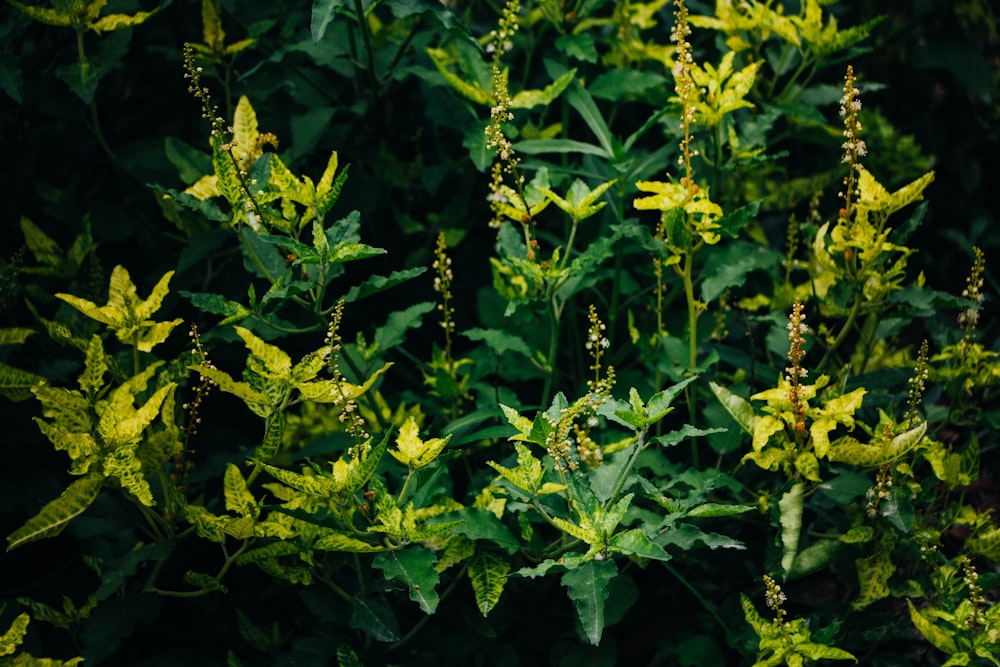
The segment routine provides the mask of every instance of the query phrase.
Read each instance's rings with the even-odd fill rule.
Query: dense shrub
[[[1000,363],[990,258],[996,251],[997,21],[986,3],[709,2],[318,0],[310,4],[231,0],[9,2],[0,24],[0,76],[7,155],[0,319],[6,553],[0,660],[13,664],[536,664],[792,665],[835,660],[874,665],[1000,664],[995,598],[1000,531],[994,516]]]

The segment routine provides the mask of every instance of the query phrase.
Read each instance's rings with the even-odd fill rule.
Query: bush
[[[311,7],[233,0],[27,4],[9,0],[0,49],[9,155],[2,215],[10,220],[0,288],[7,554],[0,654],[7,664],[540,664],[803,664],[831,660],[877,665],[1000,664],[993,591],[1000,546],[990,452],[998,445],[1000,353],[989,303],[997,284],[986,263],[996,193],[987,187],[995,158],[996,18],[984,1],[902,10],[889,17],[849,10],[846,3],[519,1],[504,3],[315,0]],[[944,120],[964,97],[963,124],[943,129]]]

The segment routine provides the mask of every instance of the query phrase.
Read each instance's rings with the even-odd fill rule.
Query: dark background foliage
[[[75,60],[74,33],[31,21],[6,4],[0,12],[0,58],[6,75],[19,70],[21,81],[8,80],[0,100],[0,132],[6,153],[0,164],[0,253],[8,271],[25,260],[19,221],[27,216],[66,248],[88,225],[98,246],[73,277],[38,276],[5,283],[0,298],[2,326],[34,326],[26,298],[48,317],[59,307],[50,294],[64,291],[98,300],[112,265],[126,264],[142,295],[186,253],[220,253],[217,273],[178,270],[172,289],[234,291],[239,286],[227,283],[226,258],[210,229],[194,227],[185,231],[167,221],[151,184],[183,188],[164,138],[203,148],[208,129],[182,75],[181,46],[201,39],[199,1],[175,0],[144,25],[117,34],[84,36],[95,62],[116,63],[101,81],[94,98],[104,136],[116,157],[105,154],[94,135],[92,111],[60,80],[59,69]],[[232,96],[251,95],[262,129],[290,140],[289,164],[296,173],[319,174],[331,149],[350,165],[350,180],[336,211],[361,210],[364,242],[389,251],[362,269],[374,273],[430,264],[434,238],[441,229],[462,240],[455,255],[459,329],[472,325],[494,305],[473,288],[490,283],[487,258],[494,243],[485,196],[489,176],[473,168],[463,143],[464,110],[443,87],[430,84],[424,47],[432,45],[434,16],[424,16],[397,61],[377,63],[386,80],[376,81],[336,51],[357,37],[348,22],[330,26],[336,37],[315,48],[309,38],[310,12],[304,3],[225,0],[223,23],[230,41],[255,35],[258,44],[234,60]],[[996,10],[986,0],[865,2],[843,3],[841,22],[857,25],[881,12],[888,15],[855,65],[865,89],[866,108],[877,108],[896,129],[896,141],[873,151],[872,171],[887,183],[922,173],[930,155],[938,175],[927,195],[932,209],[916,238],[928,282],[943,290],[961,291],[973,245],[984,248],[989,262],[1000,255],[1000,44]],[[686,645],[703,640],[704,615],[689,613],[699,603],[665,571],[631,569],[611,595],[609,615],[639,596],[628,618],[641,620],[612,627],[600,649],[579,648],[572,611],[556,581],[522,580],[486,621],[470,613],[469,600],[447,600],[420,646],[441,646],[440,652],[394,657],[410,664],[577,664],[613,653],[621,664],[685,664],[683,655],[722,656],[717,647]],[[285,586],[250,568],[241,568],[227,584],[236,593],[191,601],[135,597],[117,599],[99,611],[106,616],[82,639],[93,656],[121,648],[106,664],[137,665],[224,664],[228,647],[242,655],[275,656],[246,664],[330,664],[335,631],[349,622],[342,608],[312,590]],[[77,557],[81,552],[121,557],[137,536],[105,533],[100,523],[83,521],[42,548],[4,554],[0,596],[8,601],[24,594],[57,606],[61,595],[82,600],[99,580]],[[0,473],[1,531],[7,535],[63,487],[65,457],[53,452],[26,415],[38,412],[36,404],[0,401],[4,466]],[[687,563],[688,576],[706,584],[704,591],[735,623],[742,615],[726,574],[747,578],[767,547],[749,534],[750,553],[704,552],[704,563]],[[234,440],[255,438],[259,425],[224,397],[214,397],[200,447],[203,469],[214,470],[237,450]],[[370,331],[389,311],[434,297],[428,276],[348,312],[348,331]],[[2,359],[66,384],[80,369],[57,354],[53,343],[38,338]],[[824,580],[810,581],[799,605],[821,613],[823,601],[841,595]],[[460,6],[478,34],[487,33],[497,20],[488,2]],[[63,647],[64,633],[39,623],[42,640],[35,653]],[[259,646],[250,646],[236,623],[240,612],[260,627]],[[182,575],[204,556],[196,549],[169,565]],[[417,335],[410,344],[417,355],[428,357],[432,336]],[[884,633],[902,625],[899,609],[886,608]],[[129,510],[102,496],[102,518]],[[414,607],[400,623],[409,628],[422,616]],[[139,10],[139,2],[111,3],[119,12]],[[163,315],[172,318],[180,300],[171,295]],[[677,649],[670,656],[658,648],[665,637]],[[691,3],[693,11],[711,12],[710,3]],[[870,638],[858,627],[857,644]],[[726,533],[740,537],[738,522]],[[995,271],[986,274],[996,293]],[[218,81],[207,79],[219,97]]]

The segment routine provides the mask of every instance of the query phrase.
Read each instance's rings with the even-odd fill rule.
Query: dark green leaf
[[[703,301],[708,302],[714,301],[727,289],[741,286],[745,283],[747,274],[754,270],[770,270],[777,266],[782,258],[781,254],[758,244],[743,242],[734,242],[714,253],[707,261],[704,268],[704,279],[701,286],[701,296]]]
[[[726,432],[726,429],[722,428],[699,429],[690,425],[684,425],[678,430],[659,436],[652,438],[652,441],[656,442],[664,446],[673,446],[685,440],[697,437]]]
[[[173,544],[164,541],[142,545],[117,558],[103,560],[100,567],[101,585],[93,594],[101,601],[105,600],[118,590],[138,569],[144,562],[162,562],[169,556],[173,549]]]
[[[795,558],[797,554],[802,522],[804,491],[804,483],[798,482],[782,495],[779,502],[781,533],[780,537],[782,550],[781,565],[786,578],[791,570]]]
[[[763,200],[757,200],[730,213],[716,221],[720,226],[719,232],[723,235],[731,238],[735,238],[739,235],[740,231],[756,218]]]
[[[638,95],[650,89],[665,89],[667,79],[659,73],[634,69],[615,70],[598,76],[588,87],[589,92],[596,98],[618,101],[623,97],[630,95]]]
[[[641,530],[637,528],[619,533],[613,536],[609,544],[610,550],[617,553],[648,559],[664,561],[668,560],[672,557],[659,545],[651,541],[649,537]]]
[[[352,597],[349,625],[353,628],[363,631],[377,641],[386,642],[394,642],[399,640],[400,634],[398,623],[391,606],[382,595],[361,595]]]
[[[605,623],[604,608],[608,595],[608,584],[618,573],[618,568],[614,561],[609,559],[601,561],[595,560],[586,561],[563,575],[561,582],[567,589],[570,599],[575,603],[577,614],[586,635],[592,645],[597,646],[600,642]]]
[[[451,532],[464,535],[472,540],[484,540],[493,542],[505,549],[510,553],[514,553],[521,547],[521,543],[512,535],[508,529],[492,512],[478,508],[469,507],[456,512],[451,512],[440,516],[440,520],[447,521],[460,520],[458,524],[452,528]]]
[[[20,63],[15,53],[0,53],[0,88],[17,103],[22,103],[23,84]]]
[[[424,302],[413,305],[402,311],[397,311],[390,314],[385,324],[375,330],[374,341],[379,351],[384,352],[400,344],[405,340],[407,330],[421,326],[423,316],[433,311],[436,306],[434,302]]]
[[[394,271],[388,276],[372,275],[360,284],[350,288],[343,298],[344,302],[349,303],[363,299],[391,288],[408,281],[426,272],[427,267],[417,267],[409,269]]]
[[[340,8],[346,4],[346,0],[314,0],[312,8],[310,28],[312,37],[314,43],[318,44],[323,38],[329,25]]]
[[[152,623],[159,612],[161,601],[157,595],[141,595],[143,596],[113,598],[97,608],[85,622],[79,634],[85,664],[96,665],[112,655],[118,648],[122,641],[133,635],[138,625]]]
[[[383,552],[374,558],[373,565],[384,573],[387,578],[397,580],[407,585],[410,592],[410,599],[417,603],[426,614],[433,614],[437,607],[439,598],[435,588],[440,578],[433,566],[438,557],[430,550],[424,547],[411,545],[403,549]]]
[[[555,42],[556,47],[561,50],[571,57],[586,62],[593,63],[597,62],[598,56],[594,36],[588,32],[582,32],[577,34],[563,35],[557,38]]]
[[[532,358],[532,351],[526,342],[518,336],[498,329],[488,329],[473,328],[460,333],[471,340],[484,342],[498,355],[511,351],[520,353],[527,357]]]

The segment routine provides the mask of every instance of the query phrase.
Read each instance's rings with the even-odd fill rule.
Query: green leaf
[[[520,141],[514,144],[514,150],[519,153],[534,154],[557,153],[561,154],[578,153],[586,155],[593,155],[605,158],[612,157],[604,148],[589,143],[568,139],[551,138],[553,139],[533,139]]]
[[[345,0],[314,0],[312,7],[310,28],[313,41],[316,45],[322,40],[330,23],[339,9],[346,4]]]
[[[697,505],[689,510],[685,516],[692,517],[718,517],[733,516],[757,509],[756,506],[740,504],[725,504],[710,502]]]
[[[614,147],[614,139],[607,124],[593,100],[591,94],[579,85],[573,85],[567,94],[566,99],[579,113],[596,137],[605,157],[611,157],[615,154]]]
[[[522,546],[520,541],[513,536],[507,526],[491,512],[482,508],[467,507],[457,512],[445,514],[444,518],[456,518],[461,521],[453,528],[451,532],[465,536],[473,541],[484,540],[492,542],[505,549],[509,553],[514,553]]]
[[[394,271],[388,276],[372,275],[360,284],[350,288],[343,298],[346,303],[357,301],[381,292],[408,281],[426,272],[428,267],[416,267],[409,269]]]
[[[798,550],[798,546],[802,523],[804,484],[800,482],[795,484],[780,498],[779,503],[782,553],[781,562],[782,569],[786,577],[791,570]]]
[[[510,102],[511,108],[530,109],[536,106],[549,106],[572,82],[576,73],[576,69],[571,69],[560,76],[551,84],[540,90],[523,90],[514,95]]]
[[[439,581],[440,576],[433,566],[438,557],[430,550],[424,547],[412,545],[399,550],[383,552],[376,556],[373,562],[373,566],[383,571],[387,578],[400,581],[409,587],[410,599],[418,604],[426,614],[433,614],[439,602],[439,598],[435,588]]]
[[[605,624],[604,609],[608,594],[608,584],[619,572],[614,560],[588,560],[563,575],[561,582],[567,589],[570,599],[575,603],[577,614],[587,638],[593,646],[599,645]]]
[[[73,14],[69,11],[69,7],[64,5],[56,5],[56,8],[52,8],[27,5],[12,0],[8,0],[9,3],[34,20],[50,25],[61,27],[67,27],[71,26],[74,18]]]
[[[45,380],[42,376],[10,366],[6,364],[0,363],[0,395],[14,402],[26,400],[32,396],[32,387]]]
[[[821,569],[829,565],[840,549],[841,542],[833,539],[825,539],[815,542],[796,554],[791,568],[787,575],[789,580],[805,576]]]
[[[675,398],[684,391],[687,386],[697,380],[699,376],[695,375],[683,380],[651,396],[647,404],[645,411],[649,419],[650,424],[655,423],[666,415],[670,406]]]
[[[0,88],[10,97],[19,104],[23,104],[23,77],[18,56],[12,53],[2,53],[0,56]]]
[[[701,297],[704,302],[711,302],[718,298],[726,289],[743,286],[749,273],[756,270],[770,270],[777,266],[782,258],[782,254],[755,243],[737,241],[727,245],[718,252],[714,252],[708,259],[704,268],[704,277],[701,287]]]
[[[272,404],[267,395],[252,389],[248,383],[236,381],[225,372],[210,366],[200,365],[192,365],[190,369],[215,382],[221,390],[236,396],[249,405],[255,405],[268,406]]]
[[[637,528],[615,534],[609,542],[609,550],[616,553],[647,559],[663,561],[668,561],[672,557],[659,545],[651,541],[649,537],[641,530]]]
[[[91,337],[86,354],[85,369],[77,379],[81,389],[88,397],[96,397],[104,385],[104,376],[108,369],[102,342],[99,336],[95,335]]]
[[[490,329],[472,328],[460,333],[471,340],[483,342],[499,356],[509,351],[519,353],[529,358],[533,356],[532,350],[522,338],[514,334],[498,329]]]
[[[400,629],[392,608],[383,595],[356,595],[351,597],[351,608],[349,622],[350,627],[363,631],[377,641],[384,642],[394,642],[400,640]]]
[[[339,482],[328,475],[305,475],[296,473],[261,462],[257,463],[273,477],[287,486],[304,493],[322,498],[334,498],[342,489],[343,483]]]
[[[0,656],[12,655],[23,641],[28,626],[30,622],[30,616],[26,613],[21,613],[16,617],[11,626],[0,638]]]
[[[175,543],[163,541],[138,545],[120,557],[102,559],[100,570],[101,584],[94,594],[97,599],[103,601],[113,596],[144,563],[151,562],[159,563],[167,559],[173,550]]]
[[[214,591],[227,592],[226,587],[215,577],[211,575],[194,571],[187,571],[184,576],[184,581],[200,590],[207,591]]]
[[[20,224],[27,246],[33,257],[39,263],[51,267],[58,267],[64,260],[64,254],[60,246],[37,225],[28,218],[21,216]]]
[[[376,329],[374,339],[379,351],[384,352],[400,344],[405,340],[407,330],[421,326],[423,316],[435,310],[436,306],[435,302],[422,302],[409,307],[401,311],[395,311],[389,315],[386,322],[383,326]]]
[[[20,528],[7,537],[8,551],[30,542],[59,534],[71,520],[85,511],[97,498],[104,480],[104,476],[96,473],[92,473],[75,481],[56,499],[45,505],[36,516],[30,519]]]
[[[156,10],[147,12],[138,12],[134,15],[116,14],[112,14],[104,16],[88,25],[88,28],[98,33],[114,31],[133,27],[141,24],[157,12]]]
[[[387,450],[392,430],[389,429],[378,444],[358,463],[351,467],[344,484],[344,490],[348,493],[353,493],[358,491],[367,483],[374,473],[379,463]]]
[[[510,567],[509,563],[495,555],[488,553],[482,553],[475,557],[469,565],[468,575],[475,595],[477,607],[485,618],[495,606],[500,598],[508,578]]]
[[[661,88],[665,86],[667,79],[662,75],[656,72],[633,69],[624,69],[607,72],[596,77],[592,83],[588,86],[588,90],[593,97],[618,102],[622,97],[641,95],[648,90]]]
[[[419,427],[415,418],[411,415],[400,428],[396,441],[396,449],[390,450],[390,454],[404,465],[414,470],[428,465],[435,460],[450,440],[450,435],[443,438],[432,438],[425,441],[419,437]]]
[[[229,463],[226,468],[224,479],[224,487],[225,503],[227,511],[234,512],[242,516],[254,516],[256,512],[256,501],[248,488],[247,483],[236,464]]]
[[[752,404],[745,399],[733,393],[726,388],[710,380],[710,388],[725,409],[745,432],[752,435],[755,429],[756,416]]]
[[[247,348],[253,356],[261,362],[269,375],[276,379],[283,380],[290,380],[292,364],[289,355],[280,348],[265,342],[248,329],[236,325],[235,331],[243,340]]]
[[[679,429],[653,438],[651,440],[663,446],[672,446],[689,439],[720,433],[727,432],[725,428],[716,428],[702,429],[686,424]]]
[[[863,609],[869,605],[890,595],[889,579],[896,569],[891,560],[887,548],[880,548],[869,557],[855,559],[859,588],[859,596],[852,604],[852,608],[856,610]]]
[[[911,620],[920,633],[933,645],[938,649],[943,652],[950,655],[958,652],[958,647],[952,635],[951,635],[935,625],[929,614],[923,613],[914,606],[911,600],[907,599],[908,606]]]
[[[384,551],[385,547],[369,543],[351,536],[347,534],[331,530],[322,532],[320,537],[313,543],[313,548],[324,551],[355,553],[374,553]]]

